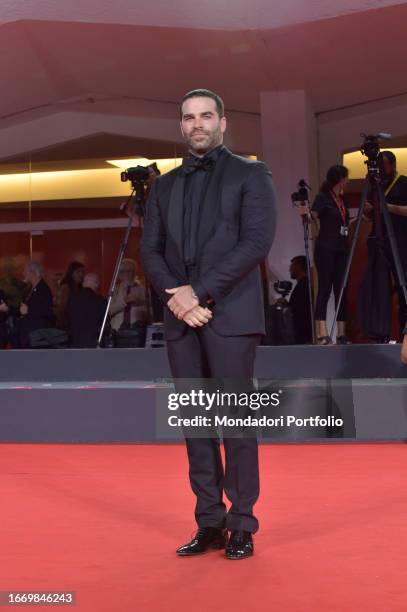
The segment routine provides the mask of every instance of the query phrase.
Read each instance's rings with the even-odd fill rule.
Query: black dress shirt
[[[219,145],[203,157],[199,158],[191,154],[183,162],[185,178],[184,203],[183,234],[183,245],[184,261],[187,271],[191,269],[195,266],[196,262],[197,237],[202,203],[204,199],[208,183],[210,179],[211,173],[224,147],[223,145]]]

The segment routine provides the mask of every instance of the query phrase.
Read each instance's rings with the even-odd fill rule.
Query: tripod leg
[[[110,306],[115,289],[120,268],[127,246],[131,231],[132,227],[133,219],[133,215],[130,215],[129,220],[124,238],[120,246],[118,257],[116,261],[115,267],[111,283],[108,294],[108,299],[104,315],[102,326],[99,335],[97,343],[97,348],[100,348],[108,316]]]
[[[366,180],[362,195],[361,202],[360,202],[355,230],[352,242],[347,261],[343,279],[337,303],[330,334],[331,341],[332,341],[336,323],[338,316],[346,285],[348,281],[350,269],[357,241],[359,236],[364,207],[367,200],[367,195],[371,184]]]
[[[154,322],[153,310],[151,293],[150,284],[148,279],[146,275],[144,274],[145,293],[146,297],[146,304],[147,318],[149,323]],[[141,231],[142,233],[144,229],[145,210],[143,210],[143,216],[139,216]]]

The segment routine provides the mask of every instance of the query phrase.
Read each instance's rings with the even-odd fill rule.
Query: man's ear
[[[222,135],[225,131],[227,126],[227,122],[226,117],[222,117],[220,121],[221,127],[221,129]]]

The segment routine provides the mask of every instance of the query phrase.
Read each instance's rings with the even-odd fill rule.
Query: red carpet
[[[228,561],[217,551],[195,559],[176,558],[174,549],[186,541],[195,529],[193,518],[193,497],[189,490],[185,452],[183,446],[125,446],[1,445],[1,522],[2,532],[0,590],[76,590],[78,603],[72,610],[98,612],[211,610],[240,611],[251,609],[284,612],[357,612],[405,612],[407,608],[407,445],[361,445],[269,446],[261,448],[261,473],[262,495],[257,507],[261,530],[255,539],[256,553],[253,558],[238,562]]]

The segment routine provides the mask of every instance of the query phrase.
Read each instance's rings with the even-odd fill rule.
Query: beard
[[[201,130],[202,131],[192,131],[190,135],[185,135],[186,144],[187,143],[190,150],[198,155],[204,155],[218,145],[222,143],[222,134],[220,128],[216,128],[216,129],[210,132]]]

